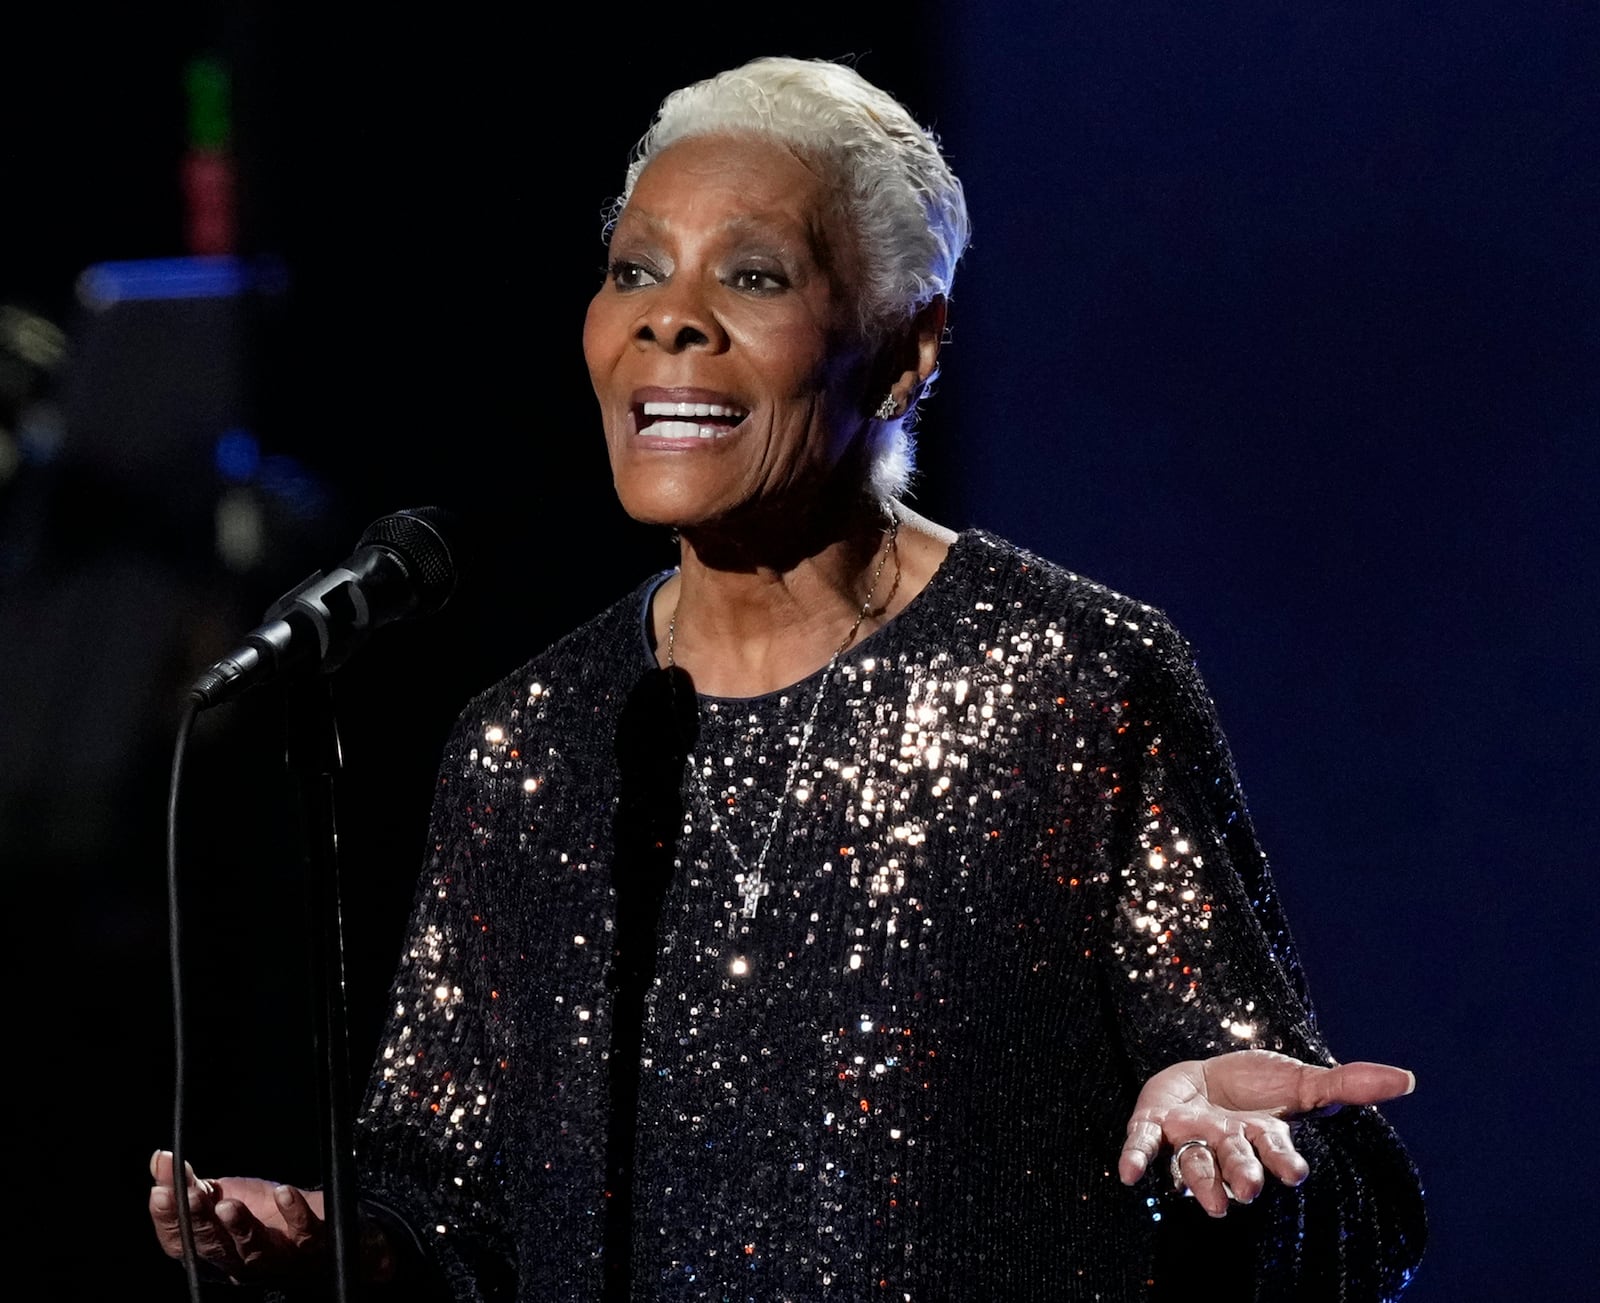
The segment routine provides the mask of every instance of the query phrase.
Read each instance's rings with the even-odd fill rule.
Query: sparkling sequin
[[[610,1288],[647,1300],[1146,1298],[1158,1235],[1187,1217],[1167,1191],[1122,1187],[1113,1170],[1135,1091],[1169,1062],[1253,1045],[1325,1058],[1223,739],[1184,643],[1157,612],[972,532],[901,615],[839,658],[783,808],[774,804],[802,742],[818,679],[751,701],[701,698],[657,669],[641,634],[648,585],[468,706],[441,772],[433,844],[360,1132],[368,1179],[389,1205],[437,1232],[430,1250],[464,1280],[487,1253],[521,1260],[521,1298],[593,1300]],[[1421,1234],[1414,1175],[1386,1124],[1369,1109],[1304,1125],[1332,1175],[1262,1196],[1260,1254],[1240,1269],[1312,1278],[1359,1240],[1387,1280],[1413,1259]],[[753,915],[729,839],[749,864],[775,825]],[[1388,1171],[1388,1187],[1363,1177],[1362,1160]]]

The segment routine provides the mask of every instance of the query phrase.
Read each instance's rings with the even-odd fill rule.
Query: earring
[[[882,420],[888,420],[895,419],[899,407],[892,391],[881,402],[875,413],[876,418]]]

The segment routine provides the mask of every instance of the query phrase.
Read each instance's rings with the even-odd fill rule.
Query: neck
[[[897,553],[888,514],[876,505],[865,505],[832,518],[813,518],[804,530],[787,521],[739,531],[685,530],[681,537],[680,570],[672,591],[662,593],[672,662],[690,673],[699,692],[725,696],[754,696],[804,679],[887,618],[888,599],[897,579]]]

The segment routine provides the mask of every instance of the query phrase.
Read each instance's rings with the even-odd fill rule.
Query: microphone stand
[[[314,675],[287,683],[285,696],[287,726],[286,763],[299,788],[303,810],[310,920],[314,1042],[321,1071],[319,1082],[324,1178],[324,1226],[330,1242],[335,1299],[342,1303],[359,1297],[358,1235],[340,894],[335,813],[335,778],[341,767],[341,750],[330,685],[326,676]]]

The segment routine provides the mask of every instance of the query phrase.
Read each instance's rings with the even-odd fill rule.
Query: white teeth
[[[639,434],[657,438],[706,440],[726,437],[733,428],[733,424],[701,424],[708,419],[737,424],[749,414],[746,409],[718,403],[672,402],[655,401],[643,403]]]
[[[719,404],[680,402],[676,403],[664,402],[647,402],[642,405],[645,416],[710,417],[730,417],[741,420],[747,414],[743,409]]]
[[[703,439],[714,439],[726,436],[730,431],[726,428],[701,425],[688,421],[664,420],[654,422],[641,428],[638,434],[656,438]]]

